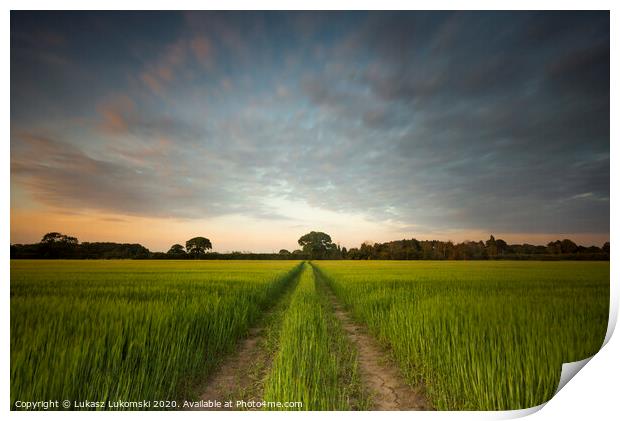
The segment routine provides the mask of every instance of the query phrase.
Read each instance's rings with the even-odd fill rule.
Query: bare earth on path
[[[198,396],[201,401],[221,402],[221,407],[194,407],[190,410],[252,410],[261,409],[258,407],[236,407],[236,401],[241,400],[246,402],[255,401],[262,401],[264,390],[264,381],[271,367],[277,346],[277,332],[279,332],[285,311],[289,307],[292,295],[299,279],[298,272],[284,290],[274,305],[264,311],[258,324],[248,330],[246,336],[240,339],[234,351],[226,357],[201,387]],[[232,401],[232,406],[224,406],[226,401]]]
[[[385,410],[389,411],[408,410],[428,410],[432,409],[423,392],[406,384],[398,368],[392,363],[376,340],[367,333],[364,327],[353,321],[338,301],[333,292],[329,291],[328,295],[333,307],[335,314],[352,343],[357,347],[359,368],[362,381],[372,396],[373,406],[370,410]]]
[[[259,326],[250,328],[245,338],[241,339],[235,352],[224,359],[213,375],[206,383],[203,388],[199,399],[203,401],[220,401],[223,405],[219,408],[197,407],[192,410],[241,410],[254,408],[239,408],[234,405],[237,400],[254,401],[262,399],[262,384],[265,376],[271,364],[272,356],[264,345],[266,330],[270,328],[269,323],[262,322]],[[265,319],[269,319],[273,314],[273,310],[265,312]],[[232,407],[224,407],[225,401],[232,401]]]

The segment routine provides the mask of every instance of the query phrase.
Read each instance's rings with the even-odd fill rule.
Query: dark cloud
[[[595,94],[601,96],[603,100],[609,92],[610,64],[610,52],[609,43],[592,46],[571,52],[553,62],[548,66],[547,73],[548,81],[552,86],[556,93],[561,94],[568,92],[575,92],[589,98]]]
[[[605,37],[605,15],[552,14],[520,14],[492,16],[468,13],[453,15],[419,35],[414,19],[407,25],[396,24],[386,33],[376,31],[380,24],[368,26],[374,30],[356,36],[357,44],[347,40],[350,49],[357,50],[366,42],[372,57],[380,57],[378,64],[368,67],[363,81],[375,96],[362,101],[336,97],[338,83],[323,77],[324,86],[315,86],[310,97],[317,103],[328,102],[333,110],[346,109],[340,116],[349,119],[358,110],[363,112],[363,122],[369,128],[384,127],[383,145],[368,145],[381,156],[368,176],[359,171],[370,200],[358,198],[354,201],[383,218],[390,217],[387,208],[396,208],[403,220],[453,228],[481,228],[506,231],[581,231],[606,232],[609,228],[609,42]],[[408,127],[403,137],[394,136],[394,128]],[[579,192],[590,192],[579,201],[568,200]],[[364,112],[366,102],[370,102],[377,108]],[[393,155],[392,143],[397,143],[398,156]],[[550,48],[549,40],[559,43]],[[592,20],[604,27],[596,27]]]
[[[154,36],[148,26],[126,32],[125,45],[114,44],[121,60],[105,60],[115,78],[97,77],[88,100],[77,94],[56,108],[42,104],[36,111],[50,109],[54,118],[40,124],[47,138],[24,133],[12,136],[12,178],[40,200],[53,205],[103,209],[120,213],[193,218],[237,213],[265,218],[284,218],[269,202],[273,199],[301,200],[319,208],[365,215],[369,219],[429,230],[468,229],[509,232],[609,232],[609,14],[605,12],[558,12],[367,13],[299,14],[207,13],[170,14],[169,24],[154,18],[166,30]],[[35,83],[43,88],[12,104],[12,118],[23,131],[25,116],[38,121],[27,107],[31,100],[50,105],[59,88],[46,88],[59,79],[64,91],[70,77],[57,69]],[[41,25],[41,30],[65,40],[53,52],[81,71],[93,72],[100,63],[71,48],[72,38],[54,25]],[[31,38],[21,40],[19,22],[12,23],[12,74],[30,68],[28,58],[42,53]],[[34,81],[34,73],[27,71],[12,81],[12,92]],[[86,121],[87,129],[62,126],[74,113]],[[78,78],[73,89],[88,90],[87,83]],[[107,17],[97,29],[102,33],[113,18]]]

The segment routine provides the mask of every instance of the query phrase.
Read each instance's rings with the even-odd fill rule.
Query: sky
[[[608,12],[60,12],[12,12],[11,22],[11,243],[37,242],[46,232],[59,231],[85,241],[138,242],[157,252],[198,235],[210,238],[216,251],[274,251],[297,248],[297,238],[311,230],[328,232],[334,241],[349,248],[366,241],[378,242],[408,238],[462,241],[487,239],[491,233],[512,243],[542,244],[566,237],[588,246],[609,241],[610,209],[610,33]]]

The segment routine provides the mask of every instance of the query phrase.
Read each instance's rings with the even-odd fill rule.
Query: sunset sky
[[[364,242],[402,239],[481,240],[493,234],[510,242],[542,243],[567,237],[587,246],[609,240],[610,139],[609,48],[609,12],[497,13],[466,12],[337,13],[11,12],[11,243],[37,242],[48,231],[59,231],[86,241],[138,242],[156,252],[200,234],[211,239],[216,251],[274,251],[297,248],[296,239],[310,230],[325,231],[347,248]]]

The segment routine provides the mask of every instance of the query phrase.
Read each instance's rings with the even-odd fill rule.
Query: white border
[[[22,413],[9,411],[9,348],[10,344],[9,327],[10,290],[9,286],[10,200],[9,189],[10,147],[9,143],[10,121],[10,81],[9,73],[10,49],[10,10],[81,9],[103,10],[110,9],[146,10],[150,9],[169,10],[226,9],[266,9],[307,10],[364,9],[368,10],[389,9],[415,9],[419,10],[464,9],[526,10],[533,9],[554,10],[587,9],[611,10],[611,116],[617,115],[618,83],[618,51],[619,31],[618,6],[612,1],[555,1],[531,0],[498,2],[487,0],[467,0],[411,2],[386,0],[379,2],[364,0],[327,1],[323,0],[287,2],[280,0],[253,2],[240,0],[212,3],[190,0],[165,1],[161,0],[142,1],[92,0],[87,3],[75,0],[68,0],[53,2],[39,0],[9,1],[1,20],[4,28],[2,47],[4,65],[0,67],[5,87],[5,100],[2,104],[5,139],[0,150],[3,180],[1,185],[3,205],[0,210],[4,223],[0,225],[0,240],[4,245],[0,259],[3,276],[2,280],[5,303],[2,307],[2,378],[0,394],[1,410],[14,419],[34,418],[47,419],[82,419],[86,416],[84,412],[77,413],[41,412]],[[619,291],[617,282],[611,281],[612,301],[610,323],[606,346],[587,364],[587,368],[579,373],[543,408],[528,418],[533,420],[576,419],[610,419],[609,415],[618,413],[617,385],[619,370],[618,357],[620,348],[619,340],[611,335],[617,318]],[[502,419],[524,415],[527,411],[489,412],[382,413],[381,417],[396,419],[408,419],[415,418],[439,420],[452,419]],[[329,412],[315,413],[209,413],[209,419],[235,419],[249,417],[262,420],[292,416],[304,419],[320,417],[332,419],[353,414]],[[107,419],[118,417],[125,419],[146,415],[152,419],[168,420],[171,416],[176,417],[177,413],[124,413],[88,413],[88,417]],[[617,147],[611,141],[611,180],[618,180],[618,170],[613,164],[618,162]],[[612,247],[611,280],[617,280],[620,273],[616,265],[619,255],[618,248]],[[610,196],[611,216],[618,210],[616,186],[612,181]],[[612,246],[618,237],[618,224],[612,217],[610,234]],[[611,125],[611,139],[617,139],[618,130],[616,121],[612,118]],[[371,419],[377,413],[365,412],[352,415],[361,419]],[[188,413],[181,416],[195,419],[204,419],[205,414]]]

